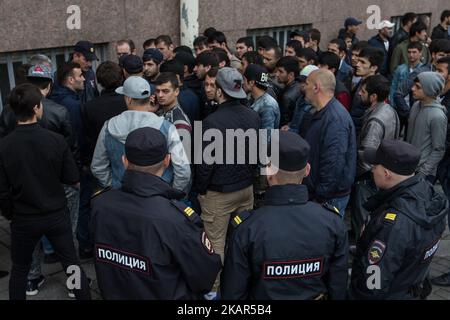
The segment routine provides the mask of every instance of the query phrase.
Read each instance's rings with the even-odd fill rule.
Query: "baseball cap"
[[[299,76],[299,80],[302,81],[306,81],[307,77],[314,71],[318,70],[319,68],[317,66],[313,65],[306,65],[301,71]]]
[[[156,64],[160,64],[163,60],[163,56],[160,50],[152,48],[145,50],[143,55],[142,60],[145,62],[151,60],[153,60]]]
[[[143,63],[142,59],[138,56],[130,54],[129,55],[125,55],[121,57],[120,56],[119,62],[120,66],[126,70],[128,74],[137,74],[143,71]]]
[[[87,41],[80,41],[75,45],[74,52],[82,53],[85,57],[87,61],[91,61],[98,60],[97,56],[95,55],[95,51],[94,46],[91,42]]]
[[[269,81],[268,83],[269,75],[267,69],[263,66],[255,64],[250,64],[246,69],[244,75],[245,78],[249,81],[254,81],[259,85],[263,86],[264,87],[269,87]]]
[[[393,28],[395,25],[395,23],[393,23],[387,20],[382,20],[384,21],[381,21],[377,28],[377,30],[380,30],[384,28]]]
[[[131,76],[125,81],[123,86],[116,89],[116,93],[135,99],[145,99],[151,96],[151,91],[150,84],[144,78],[135,76]]]
[[[27,76],[27,78],[35,78],[48,79],[53,81],[53,75],[52,71],[48,66],[40,64],[38,64],[29,68]]]
[[[142,166],[151,166],[159,163],[164,160],[164,159],[168,153],[168,148],[166,139],[162,133],[158,130],[150,127],[144,127],[133,131],[128,135],[125,144],[125,154],[129,162],[135,165]]]
[[[400,175],[407,176],[414,174],[421,158],[421,153],[419,149],[410,144],[400,140],[385,139],[381,143],[378,149],[371,148],[364,151],[364,160],[371,165],[382,165],[389,170]]]
[[[350,26],[354,26],[362,24],[362,21],[358,20],[357,19],[353,17],[350,17],[345,20],[345,27]]]
[[[243,78],[241,74],[237,69],[232,68],[228,67],[224,67],[218,71],[216,79],[217,84],[221,87],[224,92],[229,96],[236,99],[243,99],[247,97],[246,93],[243,89]]]

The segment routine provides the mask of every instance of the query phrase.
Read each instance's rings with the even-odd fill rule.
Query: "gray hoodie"
[[[190,164],[179,135],[175,127],[164,119],[151,112],[135,111],[128,110],[106,122],[103,127],[98,138],[91,166],[92,173],[104,187],[111,186],[112,180],[111,162],[105,145],[106,127],[112,137],[124,144],[129,133],[137,129],[144,127],[151,127],[162,131],[163,123],[167,122],[164,127],[168,127],[168,132],[161,132],[167,137],[169,152],[171,156],[171,164],[173,167],[173,181],[172,186],[177,189],[187,193],[190,186],[191,174]]]
[[[422,105],[418,100],[411,109],[408,124],[407,141],[421,150],[421,158],[419,163],[418,172],[427,176],[429,175],[436,176],[437,167],[445,153],[447,126],[447,122],[446,109],[436,101],[426,105]]]

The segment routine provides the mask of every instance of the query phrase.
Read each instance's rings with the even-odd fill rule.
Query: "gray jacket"
[[[435,101],[430,104],[422,106],[420,100],[413,105],[411,110],[408,122],[408,126],[407,141],[421,150],[421,159],[419,165],[418,172],[427,176],[429,175],[436,176],[436,173],[438,165],[445,153],[445,148],[447,128],[447,121],[446,110],[442,105]]]
[[[129,133],[137,129],[145,127],[151,127],[160,130],[163,126],[164,118],[150,112],[132,111],[128,110],[106,122],[101,131],[97,142],[91,166],[92,173],[104,187],[111,186],[112,182],[111,160],[108,154],[105,144],[106,126],[108,126],[108,132],[116,139],[124,144]],[[167,124],[169,129],[165,136],[167,137],[169,152],[171,156],[171,164],[173,167],[173,181],[172,186],[177,189],[187,193],[190,185],[191,175],[191,171],[188,158],[176,129],[172,124]]]
[[[357,151],[358,149],[357,173],[357,177],[371,170],[372,166],[364,161],[363,155],[366,148],[370,148],[377,149],[383,139],[398,139],[400,126],[398,115],[394,109],[388,104],[382,102],[367,110],[364,116],[362,127],[358,140]]]

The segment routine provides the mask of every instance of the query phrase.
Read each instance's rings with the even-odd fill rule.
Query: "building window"
[[[400,29],[401,25],[401,21],[403,17],[404,16],[396,16],[391,18],[391,22],[395,23],[394,31],[396,31]],[[418,14],[419,17],[417,18],[421,19],[425,17],[429,17],[431,21],[432,14],[430,13],[421,13],[423,14]]]
[[[290,39],[290,33],[294,31],[308,30],[312,28],[312,24],[305,24],[301,25],[298,25],[282,27],[265,28],[253,29],[247,30],[247,35],[253,37],[255,44],[259,37],[266,35],[273,37],[278,43],[280,47],[284,49],[286,44]]]
[[[12,88],[16,87],[16,83],[21,81],[20,76],[21,72],[20,67],[28,62],[31,57],[36,54],[45,54],[53,61],[53,72],[55,72],[60,65],[69,60],[69,57],[74,47],[63,47],[65,48],[44,49],[28,51],[4,53],[0,53],[0,113],[6,103],[6,99]],[[100,61],[94,61],[93,66],[94,72],[100,62],[106,61],[107,53],[107,44],[95,44],[95,50],[96,54]]]

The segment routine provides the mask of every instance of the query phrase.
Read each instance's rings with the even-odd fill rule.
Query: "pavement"
[[[33,297],[28,297],[29,300],[70,300],[65,284],[67,279],[60,264],[50,264],[52,265],[42,264],[42,271],[47,280],[40,289],[39,294]],[[431,270],[431,277],[434,277],[450,270],[450,235],[447,229],[443,237],[438,251],[433,259]],[[5,270],[10,271],[11,266],[10,253],[10,231],[9,224],[4,218],[0,216],[0,270]],[[99,301],[101,297],[97,284],[94,266],[92,261],[82,262],[82,266],[86,273],[93,281],[91,289],[92,298]],[[432,293],[428,298],[430,300],[450,300],[450,287],[439,287],[435,286]],[[0,279],[0,300],[8,300],[8,288],[9,276],[4,278]]]

